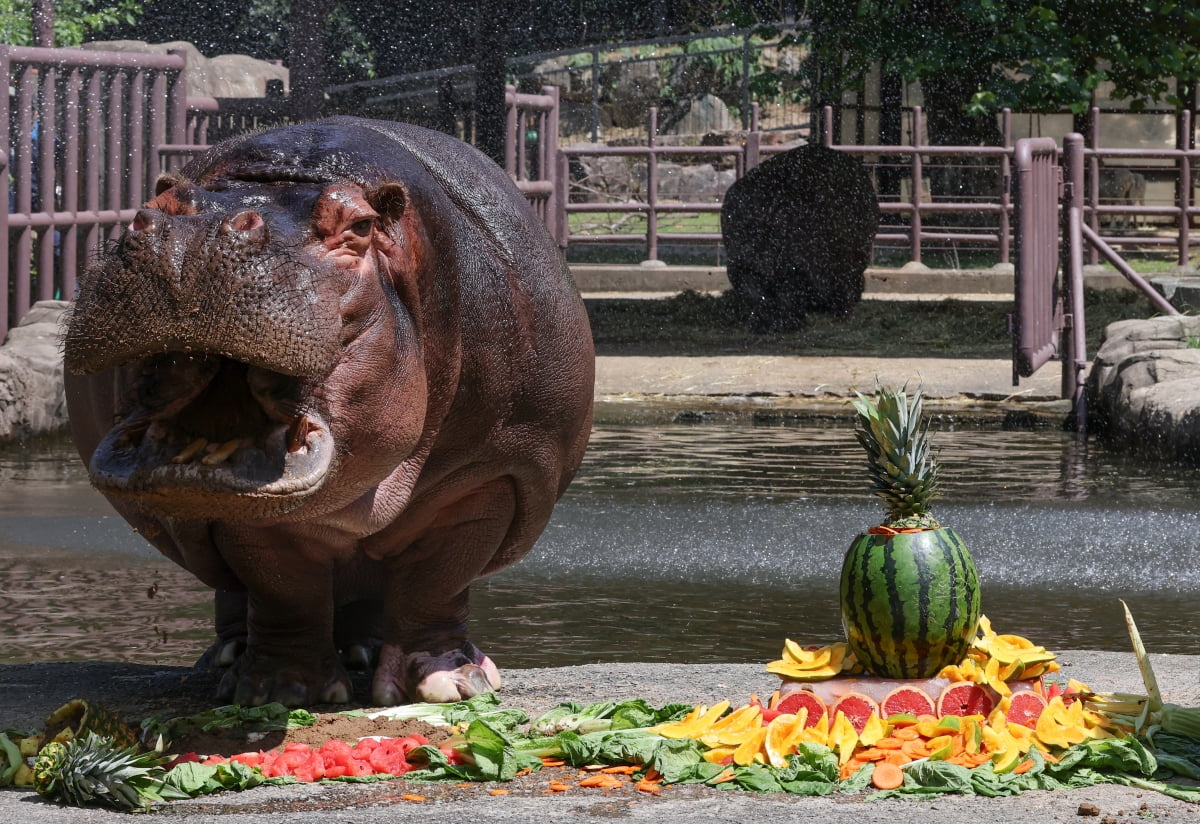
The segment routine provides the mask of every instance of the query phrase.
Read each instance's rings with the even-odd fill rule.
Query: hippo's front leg
[[[481,576],[496,571],[517,559],[529,547],[512,544],[517,508],[513,482],[503,477],[444,507],[434,523],[415,544],[388,561],[388,579],[384,605],[384,638],[372,686],[372,701],[385,706],[407,701],[451,702],[499,688],[502,680],[494,663],[468,640],[469,584]]]
[[[332,573],[327,563],[312,561],[293,545],[263,542],[250,546],[239,542],[237,551],[225,553],[233,569],[247,587],[246,648],[222,678],[217,697],[239,704],[256,705],[277,701],[290,707],[316,703],[344,703],[350,700],[351,683],[334,647]]]

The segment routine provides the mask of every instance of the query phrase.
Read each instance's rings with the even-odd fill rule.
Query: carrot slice
[[[914,758],[923,758],[928,757],[930,753],[924,741],[918,739],[905,742],[901,749],[902,752]]]
[[[1013,771],[1013,773],[1018,775],[1026,773],[1034,767],[1035,763],[1032,759],[1026,759],[1019,764]]]
[[[892,731],[891,737],[903,741],[909,741],[918,739],[922,736],[915,725],[897,728]]]
[[[855,754],[854,758],[864,762],[883,760],[888,751],[884,749],[875,747],[869,747],[861,750]]]
[[[904,740],[893,736],[877,740],[874,747],[878,749],[891,750],[899,750],[903,746]]]
[[[871,781],[874,786],[881,790],[887,790],[899,788],[904,782],[904,774],[900,767],[885,761],[875,763],[875,768],[872,774]]]
[[[635,788],[641,792],[651,794],[657,794],[661,792],[661,786],[659,783],[642,779],[636,783]]]
[[[888,753],[884,760],[884,761],[900,766],[911,762],[913,759],[902,751],[892,750],[887,752]]]
[[[630,775],[642,768],[636,765],[615,765],[600,769],[600,773],[611,774],[619,774]]]

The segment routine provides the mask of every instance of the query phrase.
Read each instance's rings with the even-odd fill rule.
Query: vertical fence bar
[[[555,235],[556,219],[559,209],[559,198],[563,196],[558,184],[560,169],[558,162],[560,99],[558,86],[543,87],[543,93],[552,98],[552,109],[541,118],[541,127],[542,175],[550,184],[550,192],[545,203],[545,220],[556,240],[563,236]]]
[[[101,197],[101,171],[103,151],[102,88],[103,73],[101,69],[93,67],[90,71],[85,93],[86,106],[85,111],[85,143],[87,151],[84,157],[85,167],[83,203],[86,210],[94,212],[99,209]],[[100,243],[101,229],[97,223],[92,222],[88,225],[84,235],[84,249],[86,254],[91,255],[97,251]]]
[[[7,47],[0,45],[0,78],[6,87],[0,97],[0,173],[7,179],[12,161],[10,152],[12,144],[11,137],[9,96],[6,89],[10,82],[12,65]],[[15,193],[10,189],[0,210],[0,264],[6,273],[10,270],[9,219],[10,209],[15,207]],[[0,344],[4,341],[8,332],[9,302],[9,285],[6,277],[4,284],[0,284]]]
[[[32,141],[36,95],[36,70],[27,63],[22,65],[17,74],[16,86],[17,94],[17,138],[15,167],[15,176],[18,183],[16,194],[16,213],[30,214],[33,210],[33,187],[34,159],[32,155]],[[27,225],[18,232],[13,270],[11,274],[12,303],[9,308],[8,322],[13,326],[29,307],[33,244],[33,228]]]
[[[1002,145],[1006,151],[1000,158],[1001,185],[1000,190],[999,241],[999,262],[1008,264],[1011,260],[1010,249],[1011,220],[1010,222],[1012,175],[1010,151],[1013,147],[1011,136],[1011,109],[1003,108],[1001,118]]]
[[[1064,164],[1067,176],[1065,212],[1068,264],[1068,271],[1064,272],[1062,288],[1065,313],[1069,313],[1069,319],[1064,315],[1064,324],[1062,346],[1062,397],[1072,399],[1077,432],[1086,433],[1086,410],[1082,376],[1087,367],[1083,295],[1083,244],[1082,229],[1084,210],[1084,160],[1085,150],[1083,136],[1075,133],[1064,138]]]
[[[1082,206],[1088,223],[1095,233],[1100,234],[1100,214],[1097,208],[1100,204],[1100,163],[1099,152],[1101,148],[1101,124],[1099,107],[1092,107],[1089,112],[1089,137],[1091,153],[1086,160],[1086,185],[1082,176],[1077,179],[1081,189],[1086,190],[1087,196]],[[1098,252],[1094,247],[1088,246],[1088,265],[1096,265],[1099,261]],[[1083,190],[1079,195],[1083,198]],[[1090,207],[1090,215],[1086,214]]]
[[[145,116],[145,86],[146,70],[136,67],[128,74],[128,92],[124,97],[128,112],[129,144],[127,171],[127,193],[121,204],[114,203],[111,208],[119,208],[127,204],[139,204],[148,198],[147,179],[156,180],[159,160],[155,150],[156,140],[145,136],[146,123]]]
[[[922,258],[922,225],[921,207],[923,192],[923,162],[921,154],[923,123],[922,110],[920,106],[914,106],[912,113],[912,136],[911,143],[914,149],[911,161],[911,191],[912,207],[910,220],[911,240],[911,260],[920,264]]]
[[[1183,109],[1177,120],[1177,149],[1181,150],[1177,163],[1176,200],[1179,211],[1178,227],[1177,264],[1185,268],[1189,263],[1190,241],[1190,218],[1189,211],[1191,204],[1192,184],[1191,159],[1188,153],[1192,131],[1191,110]]]
[[[108,75],[109,85],[107,96],[107,106],[102,106],[105,113],[104,126],[108,138],[104,172],[105,194],[104,207],[108,209],[119,209],[121,204],[125,202],[124,183],[126,176],[122,161],[125,156],[125,96],[126,76],[123,71],[117,70]],[[116,238],[116,227],[109,227],[109,236]],[[136,134],[130,139],[139,139]]]
[[[648,115],[647,185],[647,260],[658,260],[658,250],[657,190],[658,186],[657,154],[656,150],[657,142],[657,107],[650,107]]]
[[[505,87],[506,100],[510,103],[506,107],[506,121],[505,125],[506,133],[509,137],[505,146],[504,167],[509,176],[519,180],[517,171],[518,143],[518,114],[516,100],[516,88],[510,85]]]
[[[75,214],[79,211],[80,141],[80,117],[82,80],[80,67],[72,67],[69,72],[64,88],[64,150],[63,157],[62,210]],[[75,296],[76,276],[79,264],[78,247],[78,225],[72,225],[61,231],[60,266],[60,287],[62,300],[72,300]]]
[[[57,135],[57,101],[56,97],[57,69],[51,65],[43,65],[39,77],[39,108],[34,120],[38,131],[38,156],[34,161],[38,166],[39,196],[35,208],[49,215],[57,211],[57,192],[58,180],[55,160]],[[56,227],[48,224],[37,233],[37,295],[39,300],[52,299],[54,294],[55,253]],[[28,303],[18,307],[19,312],[26,312]]]

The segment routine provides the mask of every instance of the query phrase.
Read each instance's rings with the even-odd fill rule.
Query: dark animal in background
[[[347,702],[352,686],[342,659],[367,666],[377,656],[370,696],[375,704],[457,700],[499,686],[497,666],[467,639],[469,583],[515,562],[531,548],[581,461],[590,430],[594,359],[586,312],[555,245],[506,175],[481,153],[443,134],[405,125],[352,118],[337,118],[254,134],[216,146],[168,180],[85,278],[64,338],[72,431],[96,488],[157,548],[216,590],[218,640],[206,658],[227,668],[219,696],[242,704]]]
[[[878,202],[869,176],[856,158],[844,153],[816,144],[789,150],[758,165],[727,190],[721,213],[721,226],[727,254],[727,270],[736,302],[749,326],[756,331],[775,332],[800,328],[809,312],[845,315],[860,301],[865,282],[864,273],[870,261],[873,240],[879,219]]]

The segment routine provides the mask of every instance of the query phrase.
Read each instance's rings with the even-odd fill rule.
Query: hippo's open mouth
[[[210,494],[263,497],[304,497],[318,488],[330,470],[334,441],[322,416],[302,401],[302,379],[212,354],[164,353],[126,364],[122,369],[131,371],[133,391],[124,404],[125,411],[94,452],[89,470],[94,484],[103,491],[139,495],[190,489]]]

